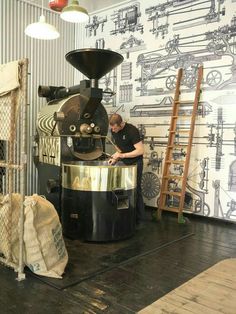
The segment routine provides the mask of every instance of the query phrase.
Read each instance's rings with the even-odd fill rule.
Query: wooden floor
[[[236,258],[230,258],[222,261],[218,263],[169,293],[152,304],[139,312],[141,314],[153,314],[176,313],[176,314],[199,313],[220,314],[218,313],[231,314],[236,314]]]
[[[149,227],[139,231],[134,237],[140,238],[139,242],[132,241],[125,251],[118,250],[115,257],[110,256],[110,260],[119,259],[119,254],[127,252],[136,252],[137,258],[132,258],[126,263],[113,264],[112,268],[88,278],[77,284],[62,290],[56,289],[28,275],[25,281],[19,282],[15,281],[16,275],[12,270],[0,265],[0,314],[61,314],[76,314],[113,313],[122,314],[137,313],[159,299],[164,302],[161,298],[165,296],[172,299],[171,308],[167,308],[163,313],[194,313],[192,306],[184,312],[177,312],[173,305],[179,304],[183,306],[183,295],[179,296],[175,291],[168,295],[171,291],[188,282],[201,273],[198,286],[201,291],[199,302],[201,302],[199,314],[209,314],[219,312],[220,301],[228,297],[229,290],[235,294],[235,281],[233,289],[229,288],[229,282],[236,274],[234,266],[226,266],[232,276],[226,283],[222,271],[218,269],[214,277],[214,282],[223,285],[223,289],[218,290],[213,286],[203,283],[205,274],[211,274],[211,270],[204,272],[219,262],[229,258],[236,258],[236,224],[196,217],[190,217],[188,226],[179,226],[178,228],[189,228],[194,232],[192,236],[184,238],[180,241],[171,241],[169,245],[161,247],[157,250],[150,250],[145,254],[138,254],[151,238],[147,236],[152,231]],[[159,231],[156,236],[172,239],[177,220],[176,215],[163,215],[162,223],[153,222],[153,228]],[[233,313],[232,301],[230,297],[220,313],[236,314],[236,307]],[[197,286],[190,281],[191,289],[185,291],[186,296],[190,293],[194,294]],[[205,298],[210,290],[213,305],[206,306],[209,301]],[[83,250],[91,251],[90,244],[84,245]],[[91,266],[91,257],[87,262]],[[152,241],[159,241],[155,237]],[[82,267],[79,263],[75,267]],[[182,289],[187,289],[185,284]],[[106,263],[107,259],[101,260]],[[150,313],[155,313],[152,309]]]

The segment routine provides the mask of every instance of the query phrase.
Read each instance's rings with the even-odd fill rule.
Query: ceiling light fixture
[[[71,4],[63,8],[62,13],[61,11],[60,17],[64,20],[68,22],[77,23],[83,23],[88,21],[89,20],[89,16],[87,10],[79,5],[79,2],[76,0],[72,0]]]
[[[39,19],[39,22],[33,23],[27,26],[25,30],[25,34],[30,37],[38,39],[46,40],[50,40],[58,38],[60,35],[59,33],[53,25],[46,23],[46,21],[45,17],[43,13],[43,0],[42,1],[42,13]]]

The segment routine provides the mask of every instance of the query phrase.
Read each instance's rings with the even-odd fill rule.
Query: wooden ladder
[[[197,73],[197,80],[194,101],[186,101],[180,100],[180,85],[183,74],[183,70],[181,67],[178,71],[177,80],[172,113],[169,132],[168,142],[166,151],[160,195],[157,214],[159,220],[161,219],[162,211],[165,210],[178,213],[178,223],[184,223],[183,210],[185,198],[186,186],[193,138],[195,122],[201,90],[200,88],[203,76],[203,66],[199,66]],[[181,105],[190,104],[192,112],[181,115],[179,114]],[[189,124],[182,128],[178,127],[178,119],[189,119]],[[181,174],[173,174],[173,167],[177,166],[181,169]],[[188,140],[181,144],[181,134],[184,134],[188,136]],[[179,188],[170,190],[170,184],[171,182]],[[170,205],[170,200],[176,198],[175,204]]]

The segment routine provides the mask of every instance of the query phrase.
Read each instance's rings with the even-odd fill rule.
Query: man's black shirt
[[[113,138],[116,146],[120,149],[122,153],[127,153],[132,151],[136,149],[135,148],[134,145],[141,141],[140,135],[138,130],[135,126],[131,125],[133,124],[125,123],[125,125],[123,129],[122,129],[118,132],[117,133],[111,132]],[[123,158],[122,161],[126,164],[133,164],[137,162],[138,160],[143,158],[143,155],[132,158]]]

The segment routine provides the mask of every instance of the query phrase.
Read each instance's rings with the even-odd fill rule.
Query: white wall
[[[117,112],[122,114],[126,120],[138,126],[143,134],[146,151],[145,156],[145,169],[143,177],[143,190],[146,205],[155,206],[159,195],[164,156],[166,147],[170,118],[171,100],[174,95],[175,80],[178,68],[183,67],[186,74],[182,88],[182,100],[192,100],[194,96],[194,87],[196,76],[196,67],[202,63],[204,67],[204,78],[199,113],[196,123],[187,190],[193,203],[187,210],[196,214],[209,216],[236,221],[236,99],[235,95],[236,75],[236,21],[234,17],[236,10],[236,1],[232,0],[223,1],[211,0],[203,2],[199,0],[171,1],[146,1],[128,1],[93,13],[86,28],[84,41],[77,40],[76,47],[87,47],[111,49],[123,54],[125,59],[123,64],[100,81],[100,86],[108,90],[117,90],[116,98],[103,100],[108,113]],[[82,34],[84,29],[77,30]]]

